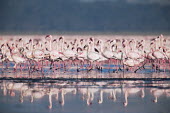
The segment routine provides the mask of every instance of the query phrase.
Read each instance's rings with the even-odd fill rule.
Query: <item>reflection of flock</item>
[[[16,92],[19,92],[19,100],[22,104],[24,102],[24,98],[30,98],[30,103],[34,102],[34,100],[37,100],[43,98],[44,96],[48,96],[49,104],[48,108],[52,110],[53,104],[52,100],[53,101],[57,101],[62,105],[60,106],[64,106],[65,102],[65,98],[68,94],[72,94],[76,95],[77,93],[81,95],[81,99],[89,106],[90,104],[91,106],[93,102],[100,104],[104,103],[105,100],[104,95],[107,95],[109,100],[116,102],[118,98],[121,94],[124,98],[123,105],[126,106],[128,105],[128,97],[132,95],[138,95],[142,98],[145,98],[145,88],[143,87],[135,87],[135,84],[138,83],[142,84],[144,82],[140,81],[131,82],[127,81],[122,83],[110,82],[100,82],[94,83],[96,82],[76,82],[78,83],[72,82],[64,82],[60,81],[55,83],[21,83],[9,81],[2,81],[0,85],[2,90],[3,90],[3,95],[6,96],[8,95],[13,97],[16,96]],[[157,103],[158,102],[158,98],[162,95],[166,95],[168,98],[170,95],[170,89],[166,88],[170,86],[169,85],[165,84],[167,85],[162,85],[162,88],[149,88],[152,95],[154,97],[153,102]]]
[[[8,68],[11,62],[15,63],[14,64],[14,70],[20,69],[37,70],[41,70],[45,67],[50,66],[50,69],[62,69],[66,70],[74,66],[78,72],[82,69],[91,70],[95,68],[101,71],[105,68],[104,64],[107,64],[107,68],[112,69],[110,68],[116,67],[116,72],[119,70],[131,70],[135,72],[139,69],[145,68],[145,64],[151,64],[152,69],[158,70],[161,69],[168,69],[169,67],[170,49],[167,45],[167,40],[161,35],[149,41],[149,43],[146,43],[146,40],[130,39],[131,40],[121,39],[105,40],[95,39],[91,37],[87,39],[83,39],[79,38],[80,39],[67,40],[62,37],[58,38],[54,38],[50,35],[48,35],[43,39],[4,39],[0,41],[0,62],[2,62],[4,68]]]

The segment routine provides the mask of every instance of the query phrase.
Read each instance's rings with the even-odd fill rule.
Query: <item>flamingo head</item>
[[[112,41],[118,42],[122,42],[121,41],[120,39],[116,39]]]
[[[13,91],[11,91],[10,94],[10,96],[14,97],[15,96],[15,92]]]
[[[99,98],[98,103],[101,104],[102,104],[102,102]]]
[[[18,44],[16,44],[16,48],[18,48]]]
[[[58,40],[54,39],[53,42],[56,42]]]
[[[59,39],[59,41],[62,40],[63,40],[63,39],[62,35]]]
[[[133,40],[131,40],[130,42],[129,40],[129,45],[132,44],[133,44]]]
[[[29,50],[28,46],[27,48],[26,46],[26,50]]]
[[[93,38],[91,37],[88,39],[93,42]]]
[[[30,44],[32,41],[32,39],[30,39],[29,42]]]
[[[83,51],[82,48],[78,47],[77,50],[77,52]]]
[[[98,46],[100,44],[100,40],[98,40],[97,43]]]
[[[24,48],[22,47],[18,49],[20,53],[23,53],[24,52]]]
[[[82,96],[81,99],[84,100],[85,100],[85,96]]]
[[[84,50],[86,50],[90,47],[87,45],[86,45],[84,46]]]
[[[77,90],[76,89],[71,92],[75,95],[77,94]]]
[[[21,38],[17,41],[21,42],[22,40],[22,38]]]
[[[52,105],[49,105],[48,108],[51,109],[52,109]]]
[[[164,39],[163,42],[166,42],[166,39]]]
[[[118,50],[118,52],[122,52],[122,50]]]
[[[59,101],[59,102],[63,107],[64,105],[64,101]]]
[[[3,43],[1,46],[1,49],[4,45]]]
[[[92,105],[92,103],[93,102],[89,101],[87,103],[88,106]]]
[[[123,103],[124,107],[125,107],[129,104],[126,102]]]
[[[74,48],[76,47],[72,47],[72,50],[76,49]]]
[[[100,53],[98,49],[94,48],[95,52]]]
[[[143,98],[146,96],[143,94],[141,94],[140,97]]]
[[[81,39],[80,38],[80,42],[83,42],[85,40]]]
[[[45,39],[46,39],[50,38],[51,40],[52,36],[53,35],[46,35]]]
[[[158,102],[156,97],[153,101],[155,103],[157,103]]]
[[[112,40],[109,42],[112,43],[114,41]]]
[[[113,96],[108,96],[108,99],[113,99]]]
[[[77,39],[76,40],[75,38],[74,43],[76,43]]]
[[[19,101],[21,102],[19,103],[23,103],[23,98],[21,96]]]

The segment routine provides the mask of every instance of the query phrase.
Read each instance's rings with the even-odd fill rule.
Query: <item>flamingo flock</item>
[[[21,38],[17,39],[12,38],[10,39],[4,39],[0,41],[0,61],[2,69],[7,69],[13,64],[14,71],[27,69],[30,71],[43,71],[43,68],[48,67],[53,70],[57,70],[62,69],[66,71],[74,67],[75,67],[77,72],[81,71],[83,69],[88,71],[96,69],[102,72],[106,67],[110,73],[111,70],[112,72],[127,71],[136,72],[139,70],[144,69],[148,66],[150,66],[152,70],[157,71],[163,70],[164,71],[168,70],[170,66],[170,47],[167,46],[167,40],[162,34],[155,38],[151,39],[149,43],[146,43],[146,40],[132,39],[112,39],[108,40],[102,39],[96,39],[92,37],[85,39],[77,38],[70,40],[65,39],[63,36],[59,37],[52,37],[52,35],[46,35],[45,38],[39,39],[34,38],[26,39]]]

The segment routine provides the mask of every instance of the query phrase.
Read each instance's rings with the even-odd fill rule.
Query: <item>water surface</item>
[[[49,112],[70,113],[88,113],[86,112],[92,113],[96,112],[103,113],[107,112],[108,113],[137,113],[135,112],[142,113],[168,113],[170,110],[169,106],[170,100],[170,88],[169,81],[138,81],[140,80],[135,81],[131,80],[117,81],[113,80],[109,81],[96,81],[98,82],[90,81],[92,82],[86,81],[85,82],[79,81],[64,81],[46,82],[24,82],[20,80],[1,80],[1,86],[0,101],[1,105],[0,108],[2,113],[40,113],[38,112],[45,113]],[[127,104],[125,107],[125,103]]]

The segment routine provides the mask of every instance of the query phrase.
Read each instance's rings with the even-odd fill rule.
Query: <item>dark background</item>
[[[159,32],[170,32],[170,2],[167,0],[1,0],[0,5],[0,34],[9,34],[30,33],[39,34],[53,32],[71,32],[75,33],[80,32],[141,32],[143,33],[148,32],[152,33]]]

